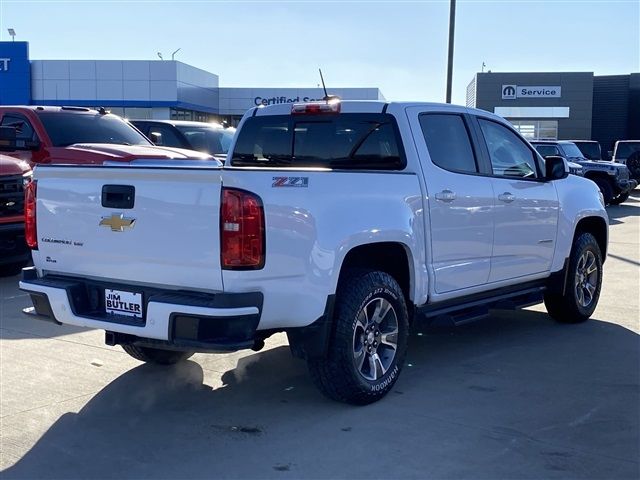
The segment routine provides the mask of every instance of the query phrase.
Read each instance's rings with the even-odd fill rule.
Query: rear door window
[[[436,165],[447,170],[464,173],[478,173],[478,167],[465,122],[462,116],[457,114],[421,114],[419,119],[431,160]]]
[[[398,129],[394,117],[387,114],[354,114],[297,116],[289,115],[259,116],[247,119],[238,134],[238,138],[231,159],[232,166],[298,167],[321,167],[339,169],[370,169],[401,170],[406,163],[399,139]]]

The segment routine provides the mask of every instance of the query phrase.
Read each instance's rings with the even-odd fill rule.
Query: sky
[[[0,40],[10,40],[6,28],[15,28],[17,40],[30,41],[30,59],[157,59],[156,52],[161,52],[166,60],[177,49],[176,59],[219,75],[221,87],[315,87],[319,82],[317,70],[321,66],[329,90],[333,87],[379,87],[387,100],[445,101],[449,1],[214,1],[102,1],[0,0]],[[592,71],[599,75],[624,74],[640,71],[640,0],[612,1],[517,1],[457,0],[453,86],[453,103],[464,104],[467,85],[485,62],[487,71]]]

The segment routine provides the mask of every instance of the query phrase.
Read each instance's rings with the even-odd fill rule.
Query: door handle
[[[505,192],[499,195],[498,194],[498,199],[503,202],[508,203],[510,203],[514,201],[516,197],[512,194],[509,192]]]
[[[451,202],[455,200],[456,199],[456,195],[453,191],[446,189],[442,191],[435,194],[435,199],[444,202]]]

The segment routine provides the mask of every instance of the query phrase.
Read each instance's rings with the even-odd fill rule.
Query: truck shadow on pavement
[[[16,464],[3,472],[1,478],[379,478],[384,477],[529,478],[638,478],[639,414],[639,335],[618,325],[596,320],[577,325],[556,324],[545,314],[532,311],[498,312],[481,322],[456,328],[414,330],[405,369],[392,392],[384,400],[366,407],[354,407],[325,400],[312,385],[302,361],[292,359],[286,346],[270,349],[241,359],[236,368],[222,373],[222,386],[214,389],[206,383],[221,376],[192,360],[166,369],[143,364],[127,372],[96,394],[78,413],[64,413]]]

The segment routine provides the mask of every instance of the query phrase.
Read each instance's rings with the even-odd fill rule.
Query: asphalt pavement
[[[577,325],[557,325],[540,305],[520,312],[498,311],[485,320],[457,328],[414,328],[406,367],[392,392],[382,401],[363,408],[327,401],[312,385],[304,362],[291,357],[284,334],[272,337],[263,351],[218,355],[196,354],[189,362],[166,368],[140,364],[117,347],[104,346],[104,332],[59,326],[26,318],[20,312],[30,301],[17,287],[18,276],[0,277],[0,478],[280,478],[468,478],[472,479],[569,478],[640,479],[640,189],[623,206],[610,207],[611,239],[600,303],[591,321]]]

